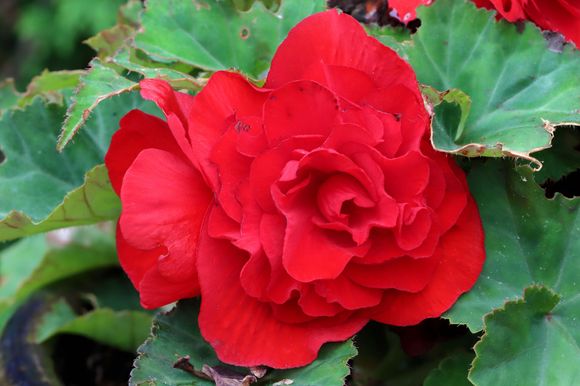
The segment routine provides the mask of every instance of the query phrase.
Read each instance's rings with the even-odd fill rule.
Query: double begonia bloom
[[[532,21],[542,29],[559,32],[568,40],[574,42],[577,48],[580,48],[580,2],[576,0],[473,0],[477,6],[496,10],[500,16],[511,22],[527,20]]]
[[[469,192],[464,174],[451,157],[435,151],[429,141],[430,121],[412,68],[393,51],[367,35],[352,17],[332,10],[310,16],[295,27],[276,52],[264,87],[258,88],[238,73],[219,71],[195,97],[174,91],[164,80],[147,79],[141,82],[142,97],[155,101],[165,114],[166,121],[136,110],[125,115],[105,157],[111,181],[123,204],[116,237],[120,263],[139,292],[143,307],[155,308],[180,299],[201,295],[200,330],[222,361],[241,366],[265,365],[277,368],[299,367],[313,361],[323,343],[348,339],[371,320],[394,325],[411,325],[443,313],[476,282],[484,261],[484,236],[477,207]]]

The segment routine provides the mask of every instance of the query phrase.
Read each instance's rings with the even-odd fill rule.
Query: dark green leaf
[[[473,384],[467,379],[469,368],[474,357],[473,353],[460,352],[444,359],[440,364],[439,367],[432,371],[426,379],[423,385],[426,386],[470,386]]]

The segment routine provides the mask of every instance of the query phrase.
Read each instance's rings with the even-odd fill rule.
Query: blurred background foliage
[[[17,88],[22,91],[31,78],[45,69],[56,70],[86,68],[94,53],[93,49],[81,42],[102,30],[113,26],[116,22],[118,10],[125,0],[80,1],[76,0],[1,0],[0,5],[0,79],[14,77]]]

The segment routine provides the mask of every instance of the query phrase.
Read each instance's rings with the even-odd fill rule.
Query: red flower
[[[565,36],[567,40],[574,42],[575,46],[580,48],[580,2],[576,0],[473,0],[477,6],[497,10],[498,15],[511,22],[526,20],[530,20],[543,29],[558,32]]]
[[[155,101],[165,113],[167,122],[136,110],[123,117],[120,130],[114,135],[106,160],[112,183],[124,204],[116,238],[121,264],[138,290],[144,307],[153,308],[202,293],[199,321],[202,334],[224,362],[240,365],[266,365],[282,369],[304,365],[314,360],[322,343],[348,339],[370,320],[396,325],[411,325],[442,314],[476,281],[484,260],[483,233],[477,208],[469,193],[464,174],[447,155],[434,151],[428,140],[430,122],[412,69],[397,54],[366,34],[361,26],[349,16],[330,11],[310,16],[293,29],[277,51],[264,88],[257,88],[236,72],[215,72],[204,89],[195,97],[173,91],[163,80],[142,80],[142,97]]]

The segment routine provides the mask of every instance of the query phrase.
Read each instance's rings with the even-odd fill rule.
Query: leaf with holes
[[[506,303],[504,307],[486,316],[485,321],[485,334],[475,347],[476,357],[468,378],[477,386],[490,385],[511,385],[516,386],[539,385],[562,386],[575,385],[580,382],[580,337],[577,320],[580,320],[580,308],[561,299],[559,295],[542,286],[533,286],[525,289],[524,298]]]
[[[559,126],[556,131],[554,140],[551,148],[538,153],[537,157],[543,164],[543,168],[538,172],[534,176],[538,183],[543,183],[547,180],[556,181],[568,174],[580,168],[580,127],[576,126]]]
[[[152,335],[138,350],[139,356],[134,363],[134,368],[131,374],[130,385],[135,386],[140,385],[155,386],[190,385],[211,386],[213,382],[196,377],[187,372],[172,367],[178,359],[189,356],[189,361],[196,370],[201,370],[204,365],[214,366],[220,364],[212,348],[203,340],[197,324],[199,300],[188,300],[179,302],[177,308],[166,314],[162,313],[157,316],[153,324]],[[323,347],[317,360],[305,367],[283,371],[277,370],[272,370],[263,378],[263,382],[269,385],[290,380],[292,385],[310,385],[343,386],[345,377],[351,372],[347,362],[355,356],[357,352],[351,340],[340,343],[327,344]],[[244,374],[249,374],[249,370],[228,366],[231,370]]]
[[[406,56],[416,72],[420,82],[442,91],[458,88],[471,97],[471,110],[463,131],[456,130],[460,120],[459,110],[450,106],[435,119],[445,124],[433,126],[433,143],[438,150],[458,154],[494,156],[514,156],[529,159],[539,166],[539,162],[530,154],[550,146],[554,126],[563,122],[580,124],[580,83],[577,78],[580,71],[580,53],[569,46],[565,48],[563,53],[556,53],[549,50],[540,30],[528,23],[523,33],[519,33],[515,26],[504,21],[495,21],[495,14],[475,7],[471,1],[461,0],[439,0],[429,7],[420,7],[417,13],[423,25],[413,37],[411,44],[401,44],[399,50]]]
[[[514,166],[506,161],[490,160],[474,163],[468,176],[470,189],[478,204],[485,232],[486,260],[482,273],[472,290],[462,296],[446,316],[455,324],[466,324],[473,332],[482,329],[482,316],[500,306],[508,299],[514,299],[520,296],[524,288],[534,283],[540,283],[558,292],[562,297],[562,303],[578,307],[580,303],[580,265],[577,260],[580,250],[580,198],[570,200],[558,195],[552,201],[546,198],[542,189],[535,183],[531,170],[527,167],[522,167],[517,171],[512,170]]]
[[[119,203],[110,186],[105,168],[98,167],[90,171],[85,178],[85,173],[102,162],[112,134],[118,127],[118,122],[122,115],[135,107],[154,112],[154,106],[135,95],[125,95],[102,103],[87,124],[88,128],[78,136],[75,143],[63,153],[58,153],[55,148],[58,132],[65,108],[54,105],[46,105],[38,98],[24,110],[15,110],[3,115],[0,121],[0,148],[6,159],[0,165],[0,240],[16,238],[61,227],[92,223],[114,218],[118,215]]]
[[[212,0],[149,0],[141,19],[143,31],[135,37],[135,47],[142,50],[154,59],[161,60],[178,61],[210,71],[225,70],[234,68],[256,79],[262,78],[269,65],[275,50],[291,28],[306,16],[325,9],[325,0],[303,0],[283,1],[278,11],[272,14],[261,2],[255,2],[249,11],[243,12],[235,8],[232,2]]]

